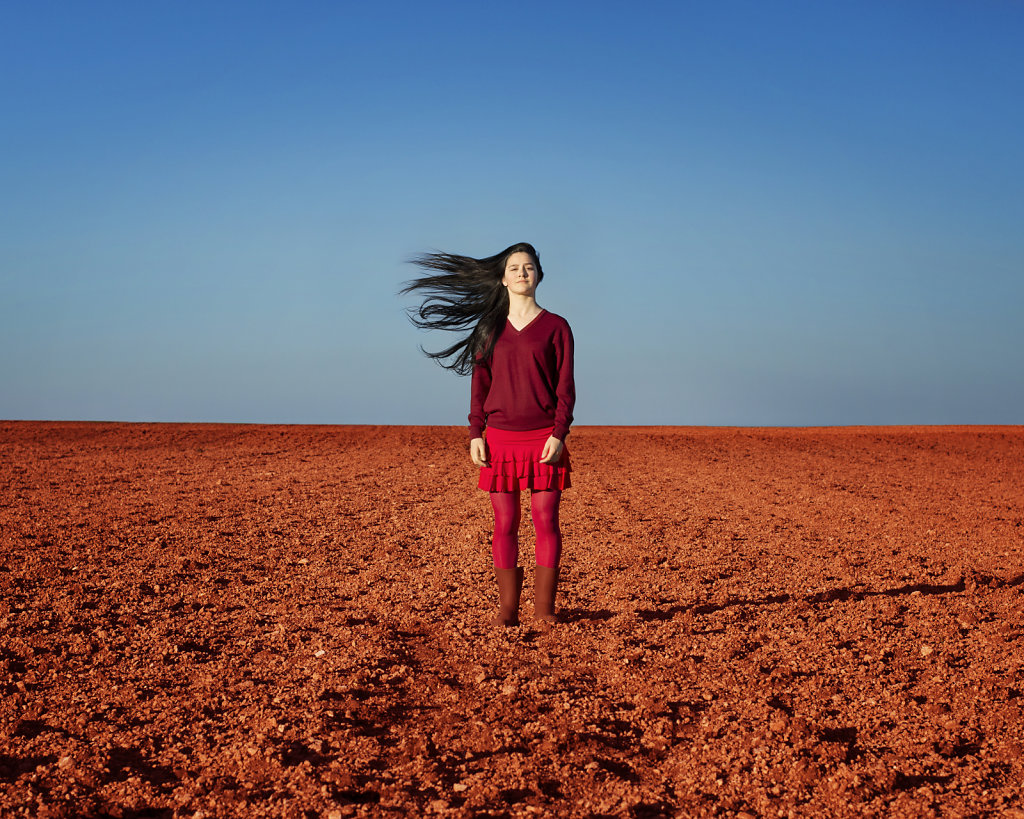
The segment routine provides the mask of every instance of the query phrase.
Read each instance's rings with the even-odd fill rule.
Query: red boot
[[[494,568],[499,592],[499,613],[489,622],[493,626],[514,626],[519,624],[519,609],[521,593],[523,584],[524,570],[520,567],[509,569]]]

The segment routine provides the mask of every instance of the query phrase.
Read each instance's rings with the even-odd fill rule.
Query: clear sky
[[[0,418],[311,423],[464,424],[470,384],[426,359],[416,347],[442,344],[408,324],[398,289],[414,272],[405,259],[435,249],[483,257],[521,240],[537,245],[547,275],[537,295],[541,305],[568,318],[575,331],[579,424],[807,425],[1024,423],[1024,3],[1008,0],[605,2],[269,2],[25,0],[0,4]]]

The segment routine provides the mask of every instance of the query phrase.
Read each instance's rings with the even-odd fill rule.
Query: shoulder
[[[562,316],[546,310],[543,319],[553,328],[554,328],[571,333],[571,329],[567,320]]]

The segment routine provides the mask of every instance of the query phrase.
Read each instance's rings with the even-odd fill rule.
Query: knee
[[[531,511],[532,518],[535,528],[540,531],[551,532],[558,531],[559,525],[558,508],[547,508],[535,509]]]
[[[494,528],[495,533],[508,536],[515,536],[518,532],[521,517],[517,514],[511,514],[509,515],[495,515]]]

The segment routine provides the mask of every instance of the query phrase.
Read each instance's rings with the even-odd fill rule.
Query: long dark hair
[[[544,277],[537,252],[530,243],[517,243],[492,256],[481,259],[439,252],[424,254],[414,257],[409,261],[427,271],[419,277],[408,282],[399,293],[406,294],[421,290],[426,295],[420,307],[407,310],[410,320],[421,329],[461,332],[472,328],[471,332],[459,341],[438,352],[422,351],[444,367],[463,375],[471,373],[476,358],[489,358],[508,317],[509,299],[507,290],[502,284],[507,259],[514,253],[525,252],[531,256],[536,266],[538,284]]]

